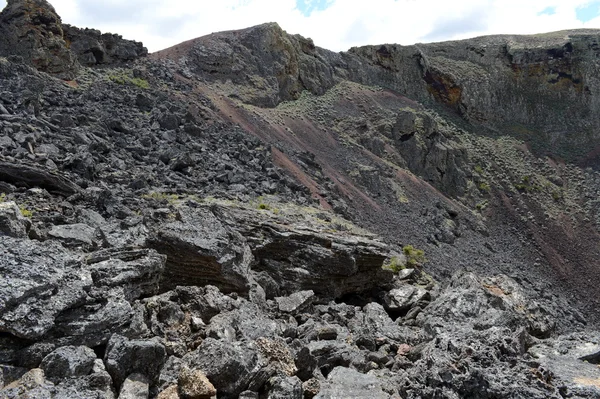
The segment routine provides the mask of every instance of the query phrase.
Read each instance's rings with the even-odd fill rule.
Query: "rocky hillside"
[[[163,398],[596,398],[600,396],[599,272],[600,268],[600,152],[597,62],[599,31],[574,31],[524,37],[502,36],[415,46],[379,45],[334,54],[272,24],[198,38],[149,56],[141,43],[124,40],[119,36],[65,25],[46,0],[9,0],[0,17],[0,398]]]

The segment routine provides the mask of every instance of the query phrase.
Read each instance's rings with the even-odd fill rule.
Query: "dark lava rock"
[[[78,71],[79,66],[73,54],[69,49],[65,40],[61,20],[51,5],[46,0],[9,0],[5,9],[0,14],[0,55],[4,56],[13,55],[19,55],[27,63],[42,71],[54,74],[64,79],[72,79]]]
[[[380,380],[374,376],[360,373],[352,369],[341,367],[335,367],[327,377],[327,382],[321,384],[321,391],[313,398],[320,399],[332,399],[341,397],[354,398],[390,399],[390,395],[386,394],[382,389]]]
[[[92,369],[96,356],[95,352],[90,348],[83,346],[76,347],[72,346],[67,346],[56,349],[45,357],[42,361],[40,367],[44,372],[47,379],[55,383],[57,383],[66,378],[82,376],[88,375]]]
[[[158,377],[161,369],[166,360],[166,354],[165,347],[155,339],[151,340],[130,340],[124,337],[116,334],[112,336],[107,345],[104,362],[117,387],[120,387],[129,375],[133,373],[138,373],[144,375],[154,384],[158,381]]]
[[[80,64],[84,66],[107,65],[117,65],[132,61],[148,54],[148,50],[139,42],[123,39],[121,35],[106,33],[102,34],[100,31],[93,29],[81,29],[67,24],[63,24],[64,37],[70,44],[70,50],[77,58]]]

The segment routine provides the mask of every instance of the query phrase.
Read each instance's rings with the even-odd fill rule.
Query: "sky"
[[[126,38],[141,41],[152,52],[172,46],[184,41],[219,31],[243,28],[267,22],[277,22],[286,32],[312,38],[316,45],[335,51],[345,51],[351,47],[369,44],[395,43],[407,45],[416,43],[460,39],[490,34],[523,34],[582,28],[600,28],[600,0],[342,0],[125,0],[49,0],[64,22],[83,28],[88,27],[122,35]],[[4,8],[6,1],[0,0],[0,8]]]

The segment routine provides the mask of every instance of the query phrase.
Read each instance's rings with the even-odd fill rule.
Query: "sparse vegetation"
[[[149,82],[144,79],[135,77],[131,77],[124,73],[119,74],[113,74],[109,75],[109,79],[113,82],[122,85],[131,84],[143,89],[149,89],[150,87]]]
[[[526,175],[522,177],[520,182],[514,184],[514,187],[518,190],[524,192],[528,192],[539,191],[541,186],[537,186],[539,185],[533,183],[533,180],[531,176]]]
[[[406,264],[402,262],[399,257],[395,256],[392,256],[385,264],[384,262],[383,268],[391,271],[394,273],[398,273],[402,270],[406,268]]]
[[[476,209],[480,212],[484,210],[488,205],[488,201],[486,200],[484,200],[476,205]]]
[[[478,187],[480,191],[485,192],[487,193],[491,191],[491,187],[489,183],[485,182],[480,182],[482,183],[479,183]]]
[[[26,206],[21,206],[19,207],[21,215],[27,218],[31,218],[33,216],[33,212],[25,207]]]
[[[553,200],[558,202],[564,199],[564,194],[563,190],[559,189],[555,189],[557,190],[553,190],[551,194],[553,199]]]
[[[423,250],[414,248],[412,245],[407,245],[403,247],[403,252],[406,257],[406,265],[412,268],[421,266],[427,262],[425,255]]]
[[[270,205],[261,202],[260,204],[259,202],[258,209],[263,210],[269,210],[271,209]]]
[[[176,194],[170,194],[162,192],[158,192],[154,191],[147,194],[145,194],[141,197],[145,199],[150,199],[158,201],[166,201],[170,204],[174,204],[180,197]]]

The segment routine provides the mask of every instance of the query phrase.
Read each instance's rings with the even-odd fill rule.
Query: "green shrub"
[[[479,190],[485,192],[490,192],[491,190],[491,186],[486,182],[481,182],[478,187],[479,187]]]
[[[143,89],[149,89],[150,87],[149,83],[147,80],[140,78],[133,78],[125,74],[112,74],[114,75],[109,75],[109,79],[113,82],[121,85],[130,84],[134,85]]]
[[[400,259],[396,256],[392,256],[385,264],[384,262],[383,268],[392,271],[393,273],[397,273],[406,268],[406,265],[400,261]]]
[[[403,247],[403,252],[406,257],[406,265],[412,268],[419,266],[421,266],[427,262],[423,250],[414,248],[412,245],[407,245]]]
[[[3,194],[0,194],[0,203],[5,202],[6,198],[6,194],[5,193],[1,193]]]

